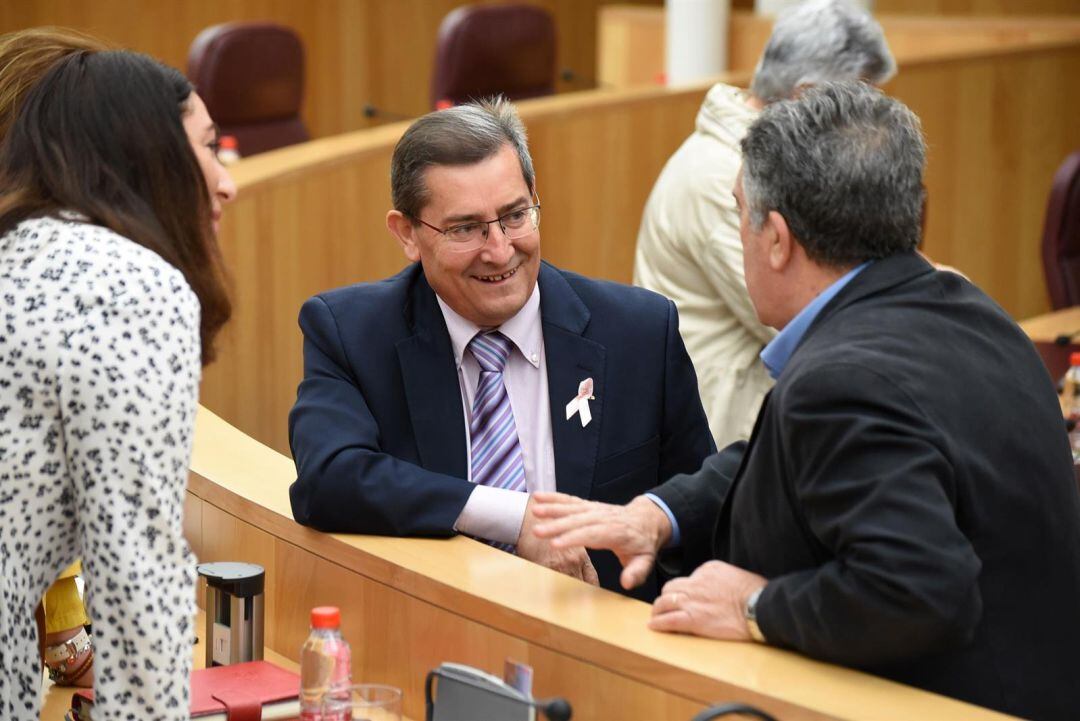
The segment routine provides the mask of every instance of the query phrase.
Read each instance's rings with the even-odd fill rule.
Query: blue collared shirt
[[[802,309],[761,352],[760,356],[771,377],[776,380],[784,370],[796,348],[810,326],[828,302],[833,298],[856,276],[873,261],[867,261],[851,270],[833,283]],[[653,501],[667,515],[672,527],[672,535],[666,547],[670,548],[680,546],[681,536],[678,524],[672,511],[664,501],[654,494],[646,493],[646,497]]]
[[[810,326],[828,302],[838,294],[850,281],[871,263],[868,261],[852,269],[825,289],[796,315],[760,353],[760,357],[773,380],[778,378],[788,363],[794,351]]]

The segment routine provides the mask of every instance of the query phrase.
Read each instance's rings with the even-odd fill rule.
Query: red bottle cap
[[[444,98],[437,101],[435,105],[436,110],[444,110],[455,106],[452,100]]]
[[[222,135],[219,139],[219,144],[222,149],[227,149],[238,150],[238,141],[235,136],[227,135]]]
[[[1073,352],[1070,356],[1070,366],[1080,366],[1080,352]]]
[[[337,629],[340,625],[340,611],[338,607],[326,606],[313,608],[311,612],[311,627],[322,629]]]

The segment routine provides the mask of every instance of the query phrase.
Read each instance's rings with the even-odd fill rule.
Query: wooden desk
[[[290,460],[237,431],[208,410],[199,410],[184,529],[201,561],[232,560],[259,563],[266,568],[266,645],[294,660],[306,633],[309,608],[329,603],[342,607],[343,632],[352,645],[354,677],[403,688],[406,714],[421,719],[425,672],[444,661],[457,661],[498,673],[508,655],[535,667],[535,690],[538,696],[564,695],[573,704],[575,721],[619,719],[688,719],[711,702],[736,700],[754,704],[783,719],[996,719],[1002,715],[885,680],[756,644],[721,642],[648,631],[649,605],[598,589],[463,537],[442,540],[323,534],[296,524],[291,518],[287,488],[296,475]]]
[[[76,689],[65,687],[54,686],[45,675],[44,680],[42,711],[40,717],[41,721],[62,721],[71,704],[71,698]],[[264,659],[291,671],[298,672],[300,668],[295,661],[267,648],[264,652]],[[193,669],[200,669],[205,667],[205,642],[200,632],[199,641],[193,648]],[[195,628],[201,630],[205,628],[205,620],[203,611],[199,608],[195,620]]]
[[[1034,342],[1053,342],[1060,334],[1070,335],[1080,330],[1080,305],[1033,317],[1019,322],[1020,327]]]

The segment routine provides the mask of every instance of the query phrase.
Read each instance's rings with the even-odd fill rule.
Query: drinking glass
[[[339,719],[343,721],[402,721],[402,691],[394,686],[375,684],[356,684],[347,687],[335,689],[332,696],[325,696],[322,705],[322,715],[324,719]]]

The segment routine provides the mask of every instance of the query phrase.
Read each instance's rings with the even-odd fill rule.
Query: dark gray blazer
[[[762,409],[749,445],[732,446],[707,461],[700,473],[673,479],[656,491],[674,511],[685,541],[681,555],[667,558],[687,571],[710,557],[725,560],[771,579],[758,604],[759,625],[771,643],[1012,714],[1043,719],[1076,719],[1080,713],[1080,501],[1064,424],[1051,381],[1031,343],[1007,315],[976,287],[954,274],[937,272],[919,256],[906,254],[878,261],[862,272],[827,305],[803,338]]]

